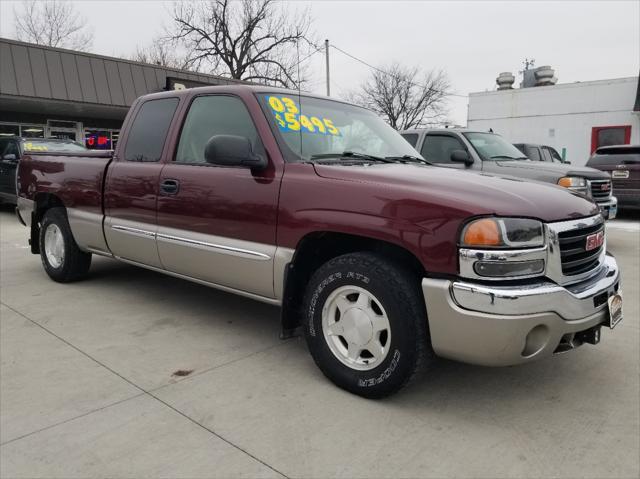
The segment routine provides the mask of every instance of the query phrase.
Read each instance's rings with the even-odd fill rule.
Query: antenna
[[[526,71],[535,66],[535,59],[531,58],[532,59],[524,58],[526,59],[522,62],[524,66],[524,69],[521,71],[518,72],[522,74]]]

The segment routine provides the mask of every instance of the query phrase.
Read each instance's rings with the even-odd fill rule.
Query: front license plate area
[[[608,308],[609,314],[608,323],[608,327],[612,329],[621,321],[623,317],[622,310],[622,295],[618,293],[611,295],[608,299]]]

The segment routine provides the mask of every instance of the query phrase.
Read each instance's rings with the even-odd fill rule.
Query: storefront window
[[[16,124],[0,124],[0,137],[15,136],[19,136],[19,126]]]
[[[112,149],[112,143],[111,132],[107,130],[89,129],[85,129],[85,146],[89,149],[108,150]]]
[[[20,136],[27,138],[45,138],[45,127],[42,125],[21,125],[20,128],[21,132]]]

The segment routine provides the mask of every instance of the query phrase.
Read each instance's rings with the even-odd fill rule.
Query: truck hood
[[[516,178],[506,178],[485,174],[471,173],[453,169],[417,165],[395,164],[378,164],[367,166],[341,166],[314,164],[317,175],[323,178],[353,182],[353,195],[357,194],[361,185],[368,185],[367,190],[371,190],[370,185],[375,185],[376,196],[390,202],[401,199],[406,199],[423,204],[425,208],[456,209],[466,216],[487,215],[531,217],[548,222],[591,216],[600,212],[596,204],[581,195],[564,188],[545,183],[526,181]]]
[[[528,170],[535,175],[536,172],[542,173],[546,176],[555,176],[556,180],[565,176],[574,176],[583,177],[589,179],[610,179],[607,174],[593,168],[585,167],[578,167],[570,165],[553,163],[538,161],[529,161],[517,160],[515,161],[495,161],[496,165],[505,169],[505,174],[510,174],[518,176],[518,172],[509,170]],[[490,171],[498,171],[499,169],[495,168]]]

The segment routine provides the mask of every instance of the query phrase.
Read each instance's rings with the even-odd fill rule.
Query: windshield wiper
[[[495,155],[488,158],[491,159],[499,159],[518,160],[523,159],[528,160],[529,158],[525,156],[515,157],[510,156],[506,155]]]
[[[365,160],[381,162],[388,163],[392,163],[393,161],[389,159],[361,153],[349,151],[345,151],[341,153],[335,153],[317,154],[310,157],[311,160],[322,159],[331,159],[350,160],[354,159],[359,160]]]
[[[403,155],[401,156],[386,156],[385,159],[395,161],[402,161],[406,162],[419,163],[429,165],[433,165],[430,162],[422,158],[416,156],[408,155]]]

